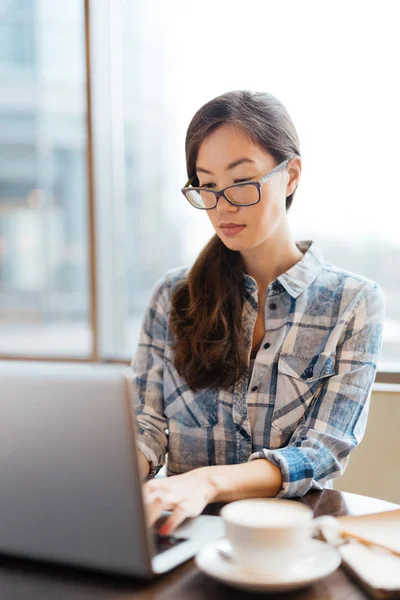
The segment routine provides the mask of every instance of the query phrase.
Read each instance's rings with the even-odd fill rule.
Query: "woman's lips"
[[[245,225],[225,224],[227,225],[221,225],[220,228],[223,234],[227,236],[234,236],[241,232],[245,227]]]

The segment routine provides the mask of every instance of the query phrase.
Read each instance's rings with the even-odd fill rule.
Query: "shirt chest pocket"
[[[281,354],[277,365],[277,380],[275,404],[272,419],[272,427],[279,432],[292,433],[304,418],[307,410],[323,385],[325,385],[328,378],[335,374],[335,355],[320,354],[313,357],[301,357],[289,354]]]
[[[164,360],[163,393],[164,401],[164,414],[169,419],[174,419],[182,425],[191,428],[199,428],[210,427],[216,425],[218,421],[218,394],[216,390],[210,390],[206,389],[195,392],[189,388],[184,378],[179,375],[174,365],[175,355],[173,348],[168,345],[165,347]]]

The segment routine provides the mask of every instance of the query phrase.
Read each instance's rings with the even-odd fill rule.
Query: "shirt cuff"
[[[282,476],[282,487],[276,496],[278,498],[285,498],[300,497],[307,493],[311,488],[320,488],[313,481],[314,471],[311,462],[304,452],[298,448],[294,447],[288,447],[283,449],[275,450],[264,449],[250,455],[249,461],[261,458],[265,458],[280,469]]]
[[[150,465],[150,469],[149,474],[147,478],[149,479],[154,477],[163,465],[160,465],[156,455],[154,451],[147,445],[143,441],[137,440],[137,447],[142,453],[148,461]]]

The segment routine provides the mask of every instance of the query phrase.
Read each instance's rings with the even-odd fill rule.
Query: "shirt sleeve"
[[[364,292],[337,348],[335,374],[328,379],[307,411],[305,418],[294,432],[287,447],[275,450],[264,449],[251,455],[249,459],[265,458],[280,468],[284,485],[276,497],[287,498],[302,496],[311,489],[322,490],[328,480],[342,475],[347,465],[350,452],[361,440],[365,431],[371,390],[375,377],[377,362],[382,347],[382,334],[385,305],[382,293],[377,286]]]
[[[132,362],[135,405],[134,407],[137,426],[137,446],[150,463],[150,477],[154,477],[159,470],[164,464],[168,445],[167,426],[167,421],[164,415],[163,388],[164,353],[166,340],[170,298],[170,285],[166,276],[155,287],[144,317],[137,350]]]

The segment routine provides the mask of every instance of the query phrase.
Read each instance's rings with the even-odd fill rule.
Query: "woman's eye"
[[[244,183],[252,180],[255,178],[250,177],[246,177],[248,178],[235,179],[233,183],[233,184],[242,183]],[[212,182],[208,182],[201,185],[200,187],[205,188],[211,189],[216,188],[216,184]]]

